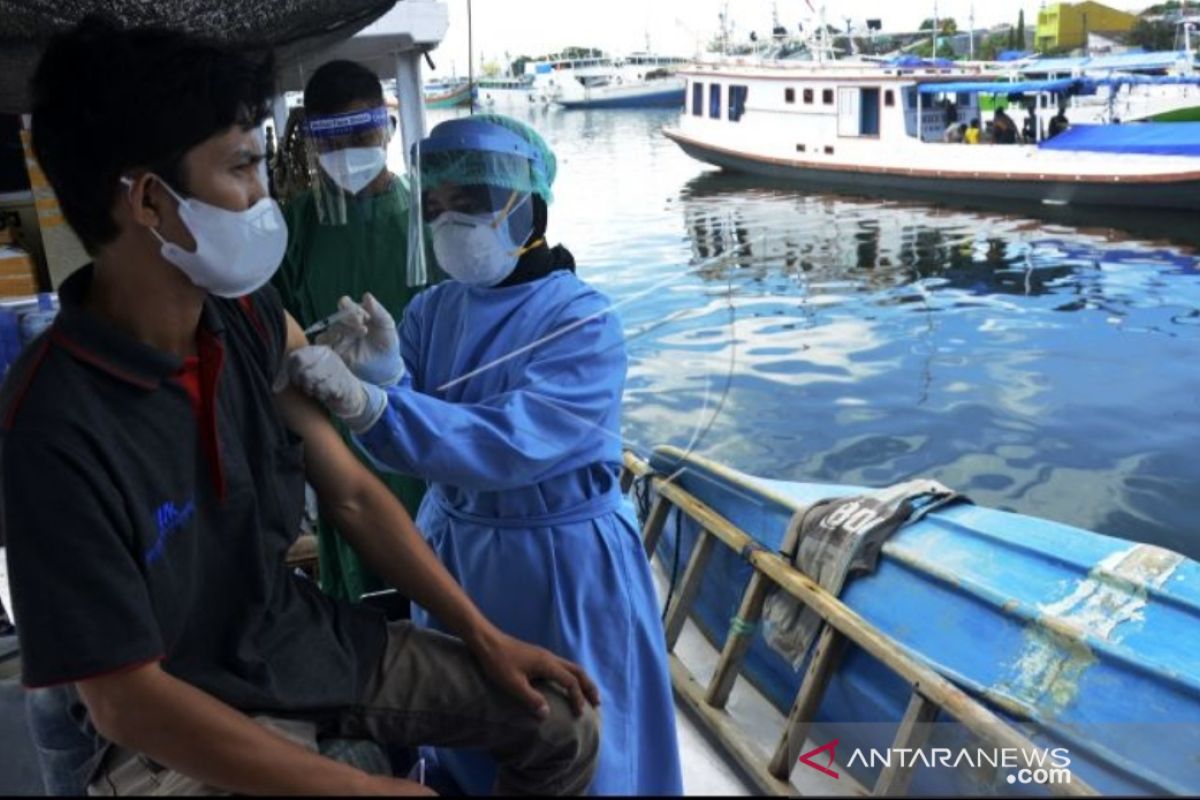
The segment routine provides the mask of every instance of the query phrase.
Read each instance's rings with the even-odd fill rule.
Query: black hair
[[[353,101],[371,101],[383,106],[384,100],[382,86],[376,74],[357,62],[346,60],[336,60],[325,63],[314,72],[306,84],[304,92],[304,106],[309,116],[334,114],[343,111]]]
[[[123,29],[102,15],[90,14],[73,28],[49,39],[32,80],[32,141],[34,153],[56,193],[65,217],[90,254],[115,239],[119,231],[110,213],[120,177],[135,168],[148,168],[186,195],[186,176],[182,174],[182,159],[189,150],[238,123],[247,130],[260,124],[268,114],[274,87],[274,61],[269,49],[253,46],[238,50],[181,32],[151,27]]]

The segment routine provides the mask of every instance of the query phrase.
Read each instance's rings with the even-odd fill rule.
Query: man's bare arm
[[[108,740],[211,787],[239,794],[300,794],[323,795],[356,794],[431,794],[418,784],[368,774],[297,745],[208,694],[166,673],[155,663],[111,675],[78,682],[76,686],[98,731]]]
[[[513,641],[489,623],[445,568],[417,530],[405,508],[349,449],[318,404],[291,387],[277,394],[277,404],[289,428],[304,440],[307,476],[336,527],[374,573],[426,609],[467,643],[478,656],[486,656],[504,649],[509,662],[518,655],[517,663],[502,664],[500,659],[488,666],[503,668],[505,674],[493,674],[493,678],[528,701],[531,708],[544,709],[544,699],[513,672],[518,668],[556,681],[569,690],[576,710],[581,712],[585,695],[595,705],[600,699],[593,683],[579,667],[561,659],[533,661],[529,650],[511,646]],[[288,315],[288,350],[305,346],[308,342],[298,324]]]

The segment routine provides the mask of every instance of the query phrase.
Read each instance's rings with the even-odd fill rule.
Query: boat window
[[[797,144],[796,147],[796,151],[802,153],[806,152],[806,145],[804,144]]]
[[[814,99],[814,94],[812,89],[803,89],[803,102],[806,104],[812,104]]]
[[[748,87],[744,85],[730,85],[728,91],[728,109],[727,113],[729,121],[738,122],[745,112],[745,104],[748,93]]]
[[[692,82],[692,115],[699,117],[703,115],[704,82]]]
[[[884,92],[884,105],[887,107],[892,107],[895,105],[895,101],[894,90],[889,89]]]
[[[785,88],[785,102],[790,104],[795,102],[795,88]]]
[[[834,155],[834,146],[824,146],[824,153],[827,155]]]
[[[721,93],[721,85],[715,83],[710,85],[709,106],[709,116],[713,119],[720,119]]]
[[[822,95],[822,101],[824,105],[834,105],[834,93],[832,89],[824,89]]]

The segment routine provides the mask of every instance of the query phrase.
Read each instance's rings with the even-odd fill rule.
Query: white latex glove
[[[316,343],[330,348],[343,360],[353,373],[363,380],[378,386],[388,386],[397,383],[406,373],[400,353],[398,335],[395,321],[383,306],[369,293],[365,293],[361,306],[348,297],[341,297],[338,310],[350,312],[345,318],[332,323],[328,329],[317,337]]]
[[[354,433],[360,433],[371,427],[382,414],[388,399],[383,390],[356,377],[338,355],[328,347],[315,345],[300,348],[289,354],[287,362],[288,375],[292,384],[327,407],[331,412],[343,420]]]

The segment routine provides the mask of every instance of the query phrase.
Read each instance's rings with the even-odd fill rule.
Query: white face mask
[[[522,242],[514,241],[506,220],[532,196],[526,195],[523,200],[515,204],[510,211],[502,216],[445,211],[439,214],[430,225],[433,238],[433,249],[438,264],[454,279],[469,285],[491,287],[500,283],[512,273],[522,253]]]
[[[249,294],[262,287],[276,271],[281,263],[287,247],[288,235],[284,219],[277,203],[271,197],[265,197],[245,211],[232,211],[208,204],[194,198],[182,199],[166,182],[158,179],[179,203],[178,214],[196,242],[196,250],[192,253],[167,240],[155,229],[150,230],[163,243],[160,252],[165,259],[179,268],[195,285],[221,297],[234,298]],[[132,188],[132,180],[122,177],[121,181]]]
[[[387,156],[386,149],[382,147],[360,147],[342,149],[319,154],[318,160],[323,170],[340,188],[351,194],[358,194],[377,177],[386,166]]]

